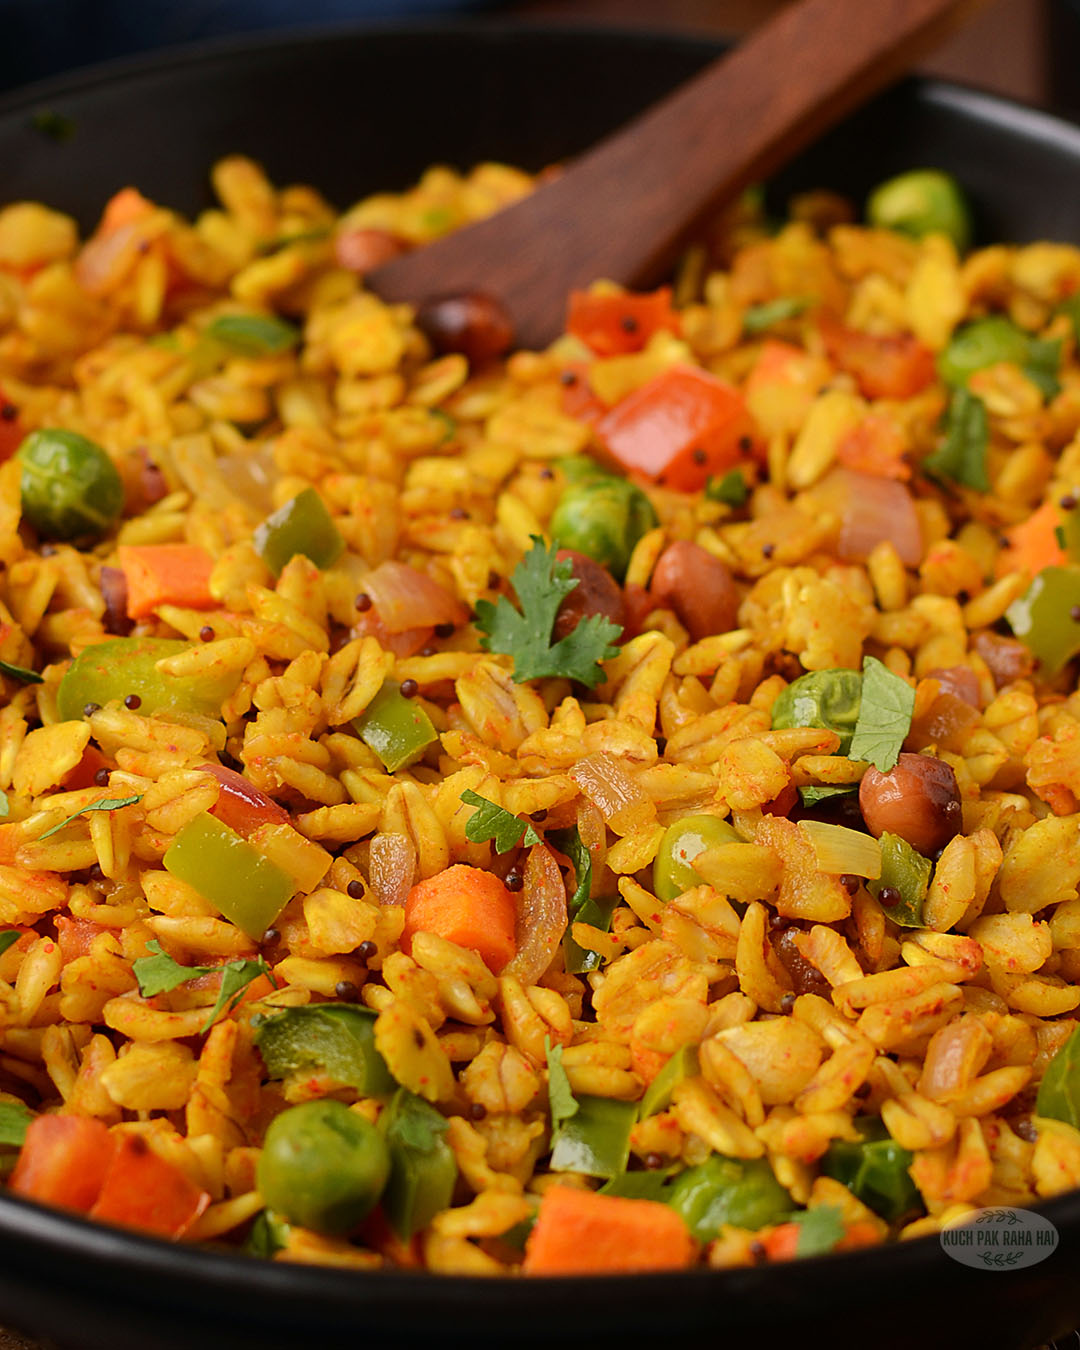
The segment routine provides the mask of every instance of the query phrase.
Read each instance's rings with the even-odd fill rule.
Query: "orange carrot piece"
[[[843,438],[837,448],[837,461],[844,467],[861,472],[902,481],[910,480],[912,469],[903,456],[907,446],[899,429],[891,420],[871,413]]]
[[[208,587],[214,561],[207,551],[197,546],[182,544],[122,546],[118,549],[119,562],[127,583],[127,613],[129,618],[138,619],[150,615],[160,604],[173,604],[197,609],[212,607],[216,602]]]
[[[754,424],[741,394],[732,386],[705,371],[692,366],[674,366],[654,377],[614,406],[595,427],[601,441],[626,474],[638,474],[678,490],[692,492],[702,489],[711,475],[722,475],[756,451]]]
[[[1009,545],[999,556],[996,569],[999,576],[1025,569],[1032,578],[1045,567],[1063,565],[1069,562],[1068,554],[1059,542],[1055,532],[1062,522],[1061,511],[1056,501],[1048,500],[1026,519],[1005,532]]]
[[[869,398],[907,399],[920,392],[932,382],[935,376],[934,356],[931,350],[911,334],[879,336],[848,328],[829,316],[822,316],[818,325],[828,353],[836,365],[854,376],[863,394]]]
[[[490,873],[465,864],[458,864],[412,886],[405,903],[405,921],[401,943],[402,949],[409,954],[413,935],[418,932],[431,932],[458,945],[475,951],[494,973],[498,974],[515,955],[516,906],[512,894],[497,877]]]
[[[180,1171],[156,1154],[141,1136],[127,1133],[117,1140],[96,1200],[90,1211],[91,1218],[137,1228],[164,1236],[180,1237],[210,1204],[210,1195],[193,1183]]]
[[[593,426],[604,415],[608,406],[592,390],[588,377],[589,363],[581,361],[566,362],[560,370],[561,398],[561,410],[565,415]]]
[[[599,356],[603,357],[640,351],[657,331],[678,332],[679,318],[671,303],[671,287],[663,287],[652,293],[618,293],[604,294],[574,290],[570,295],[566,331],[577,337]]]
[[[695,1258],[696,1244],[681,1217],[670,1207],[654,1201],[623,1198],[557,1185],[544,1192],[535,1224],[526,1242],[523,1273],[538,1275],[554,1275],[677,1269],[689,1266]]]
[[[100,1121],[83,1116],[53,1114],[40,1116],[31,1122],[9,1182],[10,1188],[17,1193],[41,1202],[82,1212],[89,1211],[98,1197],[113,1152],[113,1140],[107,1127]]]
[[[765,1250],[767,1261],[783,1261],[796,1259],[801,1224],[788,1222],[776,1226],[762,1236],[761,1240]],[[869,1221],[854,1221],[846,1226],[843,1238],[836,1244],[835,1251],[843,1251],[881,1243],[882,1237],[877,1227]]]
[[[130,186],[119,190],[107,203],[98,228],[98,234],[109,234],[150,214],[154,209],[153,204],[136,189]]]

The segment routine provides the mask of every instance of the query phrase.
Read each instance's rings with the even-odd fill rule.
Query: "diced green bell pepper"
[[[1080,612],[1080,566],[1051,566],[1040,570],[1027,591],[1010,605],[1005,616],[1017,637],[1028,647],[1039,662],[1040,672],[1045,677],[1055,676],[1071,658],[1080,653],[1080,621],[1073,617]]]
[[[405,1242],[429,1224],[434,1215],[449,1206],[459,1172],[454,1154],[444,1137],[448,1124],[442,1113],[418,1096],[401,1087],[382,1113],[378,1122],[390,1151],[391,1168],[382,1203],[384,1212],[395,1233]]]
[[[754,1231],[787,1218],[795,1207],[789,1194],[777,1181],[769,1163],[763,1159],[737,1160],[714,1154],[703,1163],[680,1174],[673,1183],[666,1202],[681,1215],[696,1239],[703,1243],[712,1241],[725,1223]]]
[[[841,1182],[860,1200],[889,1223],[895,1223],[922,1208],[920,1195],[908,1171],[914,1155],[893,1140],[879,1119],[866,1119],[855,1122],[863,1138],[858,1141],[834,1139],[822,1160],[821,1167],[824,1174]]]
[[[239,835],[207,812],[195,818],[176,835],[163,860],[166,870],[191,886],[252,939],[259,940],[297,890],[295,882]]]
[[[238,671],[222,676],[167,676],[155,668],[158,661],[188,650],[191,644],[180,640],[146,637],[121,637],[94,644],[84,649],[64,674],[58,689],[57,706],[61,720],[82,719],[86,705],[101,705],[135,694],[139,699],[138,711],[145,716],[159,710],[175,710],[219,719],[222,704],[236,689],[242,672]]]
[[[609,931],[613,914],[618,902],[617,898],[587,898],[572,916],[572,922],[582,922],[604,931]],[[603,959],[600,953],[582,947],[573,939],[571,927],[568,927],[564,939],[564,964],[568,974],[579,974],[598,969]]]
[[[667,1109],[670,1104],[673,1091],[684,1080],[695,1076],[698,1072],[698,1055],[696,1046],[686,1045],[677,1050],[667,1061],[653,1079],[642,1098],[639,1107],[639,1118],[644,1119]]]
[[[772,706],[771,721],[772,729],[805,727],[831,729],[841,737],[837,755],[847,755],[861,706],[862,676],[860,672],[845,668],[834,668],[809,673],[796,679],[781,692]]]
[[[881,876],[867,883],[868,890],[880,901],[882,892],[887,888],[899,895],[899,900],[889,906],[882,903],[888,918],[901,927],[923,927],[923,905],[927,894],[932,871],[932,861],[918,853],[905,839],[885,831],[879,838],[881,857]]]
[[[378,757],[391,773],[414,762],[421,757],[427,747],[438,739],[438,734],[423,707],[414,699],[405,698],[400,692],[400,686],[396,681],[386,680],[361,717],[354,719],[353,724],[360,737]]]
[[[306,488],[258,526],[254,535],[255,548],[276,577],[294,556],[301,553],[322,569],[329,568],[344,550],[344,541],[320,496],[314,488]]]
[[[637,1104],[603,1097],[585,1095],[577,1097],[578,1109],[576,1114],[561,1121],[554,1137],[550,1165],[552,1171],[567,1171],[595,1177],[609,1178],[625,1171],[629,1156],[630,1131],[637,1117]]]
[[[662,1203],[666,1201],[668,1192],[669,1173],[666,1169],[626,1171],[609,1179],[600,1189],[600,1193],[630,1199],[643,1199]]]
[[[374,1042],[375,1012],[354,1005],[325,1003],[287,1009],[259,1021],[254,1034],[254,1043],[259,1050],[271,1079],[309,1071],[326,1073],[334,1083],[353,1088],[363,1096],[389,1097],[397,1086]]]
[[[665,829],[653,866],[654,893],[663,901],[673,900],[686,891],[703,884],[703,879],[692,867],[692,860],[707,849],[741,841],[735,828],[720,817],[706,814],[683,817]]]
[[[945,383],[956,386],[965,385],[974,373],[996,363],[1005,362],[1017,365],[1047,398],[1053,397],[1060,387],[1057,377],[1061,355],[1061,341],[1039,339],[1019,327],[1003,315],[992,315],[967,324],[956,332],[938,358],[938,371]]]

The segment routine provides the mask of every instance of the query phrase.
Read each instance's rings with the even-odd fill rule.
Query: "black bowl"
[[[229,1253],[184,1248],[93,1225],[0,1194],[0,1321],[72,1350],[250,1350],[345,1343],[544,1346],[560,1343],[651,1347],[661,1344],[773,1347],[1030,1347],[1080,1323],[1080,1195],[1079,1191],[1044,1206],[1062,1239],[1053,1256],[1027,1269],[974,1270],[956,1263],[931,1239],[768,1268],[639,1277],[487,1281],[392,1272],[367,1274],[259,1262]],[[681,37],[471,25],[352,31],[237,42],[120,65],[26,90],[0,101],[0,200],[41,199],[92,225],[108,195],[128,183],[189,214],[210,203],[206,172],[216,157],[238,150],[261,159],[276,182],[312,182],[342,207],[375,188],[403,188],[433,161],[464,167],[482,158],[501,158],[534,170],[583,149],[717,54],[718,44]],[[970,191],[983,239],[1074,238],[1080,203],[1080,129],[987,96],[932,82],[908,82],[872,104],[820,142],[772,184],[777,200],[807,187],[830,187],[861,198],[874,183],[905,168],[935,164],[954,173]]]

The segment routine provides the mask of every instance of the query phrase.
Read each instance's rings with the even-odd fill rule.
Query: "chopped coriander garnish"
[[[16,943],[23,934],[17,929],[0,930],[0,955],[3,955],[11,947]]]
[[[831,1252],[843,1238],[846,1230],[842,1214],[837,1206],[823,1205],[794,1214],[791,1221],[799,1226],[796,1254],[801,1257]]]
[[[576,1115],[579,1109],[579,1105],[574,1095],[567,1075],[562,1063],[562,1045],[557,1043],[553,1044],[549,1036],[545,1035],[544,1042],[548,1073],[549,1104],[553,1132],[557,1130],[561,1122]]]
[[[744,476],[740,470],[736,468],[730,470],[721,478],[710,477],[704,490],[705,497],[709,500],[716,501],[737,508],[745,504],[749,497],[749,490]]]
[[[798,790],[802,807],[810,807],[830,798],[853,793],[857,787],[848,783],[843,785],[810,785],[800,786]]]
[[[136,959],[132,964],[132,971],[138,981],[140,994],[147,998],[170,991],[196,978],[220,972],[222,979],[218,997],[206,1021],[200,1029],[203,1033],[210,1029],[220,1012],[226,1008],[230,1011],[235,1007],[244,989],[260,975],[265,975],[274,982],[268,966],[261,957],[254,960],[240,959],[217,966],[183,967],[162,950],[159,942],[155,938],[146,945],[152,955]]]
[[[987,470],[987,456],[989,441],[988,418],[984,402],[965,388],[959,388],[953,393],[944,421],[944,440],[941,447],[922,461],[922,468],[934,477],[964,485],[978,491],[987,491],[991,488]]]
[[[798,297],[782,297],[775,300],[751,306],[743,314],[743,328],[747,333],[755,334],[766,330],[775,324],[802,314],[811,304],[810,299]]]
[[[93,812],[117,810],[141,801],[143,793],[121,798],[103,798],[88,804],[56,824],[39,836],[39,840],[43,840],[55,834],[80,816]]]
[[[470,789],[465,789],[459,798],[462,802],[477,808],[466,823],[465,830],[466,838],[473,842],[494,841],[497,854],[507,852],[521,842],[528,846],[540,843],[541,838],[531,825]]]
[[[482,631],[481,646],[486,650],[513,656],[515,682],[548,677],[572,679],[594,688],[606,678],[599,662],[617,655],[619,649],[613,645],[623,630],[602,615],[592,615],[582,620],[570,634],[553,644],[551,638],[556,616],[564,598],[579,585],[569,560],[556,561],[554,544],[549,549],[538,536],[532,536],[533,543],[510,577],[520,606],[519,610],[502,595],[494,605],[485,599],[476,602],[477,627]]]
[[[590,897],[592,878],[592,857],[588,848],[581,839],[577,825],[551,833],[548,837],[550,843],[570,860],[574,867],[576,879],[574,894],[568,899],[568,909],[571,915],[576,914]]]
[[[870,761],[880,772],[889,772],[896,764],[905,739],[910,729],[915,699],[914,691],[907,682],[894,674],[881,661],[867,655],[864,659],[861,703],[848,755],[850,759]]]

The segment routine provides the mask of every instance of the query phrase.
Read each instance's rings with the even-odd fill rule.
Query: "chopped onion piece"
[[[595,803],[607,824],[618,834],[625,835],[653,820],[655,816],[655,805],[614,756],[607,752],[598,752],[584,758],[568,772],[585,796]]]
[[[903,484],[894,480],[839,467],[827,476],[815,494],[839,516],[841,522],[837,551],[842,559],[864,562],[878,543],[887,540],[891,542],[905,565],[914,567],[921,560],[923,545],[918,518],[910,492]]]
[[[850,874],[868,879],[878,879],[881,874],[881,853],[878,839],[851,828],[810,820],[801,820],[799,825],[814,847],[818,866],[821,871],[833,875]]]
[[[393,634],[420,627],[451,623],[458,625],[465,621],[467,611],[458,599],[426,574],[408,565],[394,561],[386,561],[373,570],[363,579],[363,590],[370,597],[387,632]]]
[[[517,953],[501,973],[515,977],[526,985],[535,984],[548,969],[566,930],[568,918],[565,886],[560,869],[550,848],[543,844],[536,844],[530,850],[524,873],[524,884],[519,896],[516,939]]]
[[[407,896],[416,879],[417,853],[412,841],[404,833],[376,833],[371,840],[369,852],[369,872],[371,887],[378,904],[385,906],[403,906]]]

